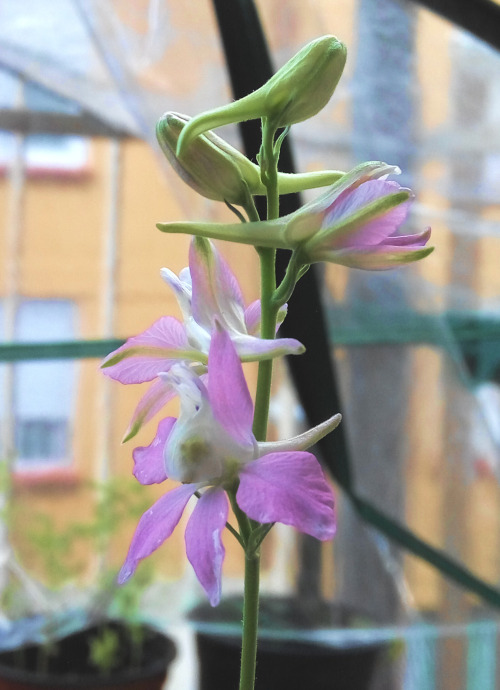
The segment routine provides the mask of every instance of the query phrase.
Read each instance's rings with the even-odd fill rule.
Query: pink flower
[[[188,233],[201,237],[207,237],[263,247],[295,250],[296,264],[303,266],[316,262],[325,261],[367,270],[384,270],[422,259],[434,250],[425,246],[430,236],[430,229],[414,234],[399,234],[400,227],[406,221],[413,194],[395,182],[384,179],[390,174],[398,173],[399,169],[381,162],[369,162],[360,165],[342,176],[316,199],[308,203],[293,213],[273,220],[233,224],[188,222],[156,224],[161,231],[171,233]]]
[[[134,413],[124,440],[128,440],[176,394],[171,385],[158,375],[170,370],[174,362],[183,361],[193,364],[199,374],[206,369],[207,357],[215,322],[219,322],[228,332],[242,361],[256,361],[288,354],[298,354],[304,351],[303,345],[291,337],[268,340],[258,337],[260,329],[260,301],[254,302],[245,308],[242,293],[236,278],[211,241],[194,237],[190,247],[189,268],[183,269],[178,277],[168,269],[162,269],[161,276],[174,291],[183,316],[183,323],[171,316],[163,316],[144,332],[128,339],[126,343],[110,354],[101,365],[106,375],[125,384],[153,381],[152,385],[140,401]],[[286,308],[280,312],[280,322],[285,318]]]
[[[421,233],[406,235],[397,234],[407,218],[413,195],[410,190],[402,187],[396,182],[385,179],[388,173],[399,172],[397,168],[379,163],[369,163],[358,167],[346,175],[319,198],[290,216],[284,234],[287,244],[300,247],[309,262],[325,261],[368,270],[383,270],[422,259],[434,249],[425,247],[431,232],[429,227]]]
[[[155,551],[172,533],[178,523],[189,500],[197,491],[201,494],[187,524],[185,535],[187,556],[212,605],[216,605],[220,598],[222,565],[225,553],[221,538],[228,516],[228,500],[224,488],[239,483],[235,500],[248,517],[261,523],[283,522],[324,541],[332,538],[335,532],[334,498],[316,457],[303,449],[311,446],[340,422],[339,414],[304,435],[286,441],[274,443],[257,443],[252,431],[253,405],[234,344],[226,331],[217,330],[212,337],[208,360],[208,385],[204,384],[185,364],[177,364],[164,376],[178,392],[181,404],[179,419],[168,418],[161,421],[154,439],[149,446],[136,448],[134,452],[134,475],[143,484],[161,483],[168,478],[183,482],[180,486],[163,495],[140,519],[119,577],[120,584],[131,577],[140,561]]]

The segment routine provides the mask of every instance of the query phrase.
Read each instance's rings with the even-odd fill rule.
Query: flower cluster
[[[301,354],[305,349],[299,341],[289,338],[263,339],[259,337],[261,310],[260,299],[245,308],[242,294],[238,281],[212,243],[201,238],[193,238],[190,248],[189,265],[177,276],[167,268],[161,269],[161,276],[174,292],[183,317],[183,324],[173,316],[163,316],[142,333],[128,339],[126,343],[108,356],[102,366],[106,375],[124,384],[140,383],[154,381],[149,390],[140,401],[134,413],[129,427],[123,440],[130,440],[175,394],[175,387],[163,375],[177,362],[189,363],[198,374],[205,374],[212,332],[217,322],[227,331],[242,361],[258,361],[264,358],[272,358],[287,354]],[[279,312],[278,326],[286,315],[286,304]]]
[[[196,374],[183,363],[174,365],[164,377],[177,391],[181,404],[179,418],[166,418],[160,422],[155,438],[148,447],[139,447],[134,452],[134,475],[143,484],[159,483],[169,478],[183,483],[166,494],[141,518],[119,578],[122,583],[132,575],[138,562],[152,553],[168,538],[179,521],[189,499],[196,493],[201,494],[187,524],[185,535],[187,556],[212,605],[216,605],[220,597],[221,570],[224,554],[221,535],[228,519],[228,500],[224,489],[237,484],[236,502],[250,519],[263,523],[283,522],[323,540],[332,538],[335,531],[334,504],[331,490],[315,457],[299,449],[308,445],[314,440],[299,437],[282,444],[287,450],[273,450],[273,444],[257,443],[252,431],[253,406],[236,350],[227,332],[221,329],[212,336],[208,361],[208,381],[206,386]],[[339,420],[338,415],[329,422],[329,428],[335,427]]]
[[[381,162],[366,162],[346,173],[334,170],[288,176],[278,172],[279,150],[290,126],[316,114],[328,102],[340,78],[346,59],[346,47],[333,36],[324,36],[306,46],[259,89],[244,98],[191,119],[176,113],[166,113],[157,124],[159,145],[180,177],[199,194],[228,204],[242,223],[176,222],[157,225],[163,232],[191,234],[189,265],[177,276],[165,267],[160,273],[177,298],[183,321],[167,315],[109,355],[103,363],[104,374],[125,384],[152,382],[136,408],[124,440],[132,439],[174,396],[179,396],[180,416],[162,418],[150,445],[133,450],[134,476],[145,485],[174,480],[180,485],[164,494],[140,519],[118,581],[123,582],[132,576],[139,563],[169,539],[191,498],[197,502],[185,526],[186,554],[212,605],[219,603],[224,549],[221,532],[227,527],[245,550],[245,565],[257,562],[260,544],[276,521],[286,524],[324,541],[333,537],[336,525],[332,490],[310,448],[340,423],[338,414],[297,437],[270,443],[266,438],[273,358],[301,354],[305,348],[296,339],[276,337],[295,286],[311,263],[324,261],[367,270],[383,270],[424,258],[433,249],[426,246],[431,230],[401,235],[400,228],[408,217],[412,193],[387,177],[399,172],[398,168]],[[256,246],[261,260],[262,299],[245,306],[237,279],[211,240],[226,240]],[[260,117],[263,138],[257,166],[217,135],[210,128]],[[317,198],[285,217],[279,217],[279,194],[327,187]],[[255,410],[242,369],[242,362],[259,362]],[[288,268],[280,285],[275,284],[275,249],[291,250]],[[256,635],[257,602],[253,588],[253,604],[245,607],[244,634]],[[267,219],[260,219],[254,203],[254,195],[267,195]],[[256,639],[244,646],[245,654],[255,655]],[[247,677],[241,688],[254,688],[245,663]],[[249,569],[244,578],[255,578],[255,569]],[[230,507],[237,527],[229,522]]]
[[[236,502],[249,518],[264,524],[282,521],[320,539],[331,539],[335,530],[332,492],[315,457],[305,450],[340,423],[340,415],[336,415],[321,425],[295,438],[279,442],[257,442],[252,432],[253,406],[240,361],[303,352],[303,346],[294,339],[265,340],[259,337],[260,305],[258,301],[245,309],[238,281],[212,243],[194,237],[191,244],[189,269],[183,269],[179,278],[164,268],[161,274],[175,292],[184,317],[184,324],[173,317],[164,317],[142,334],[131,338],[103,362],[104,373],[124,383],[137,383],[155,379],[154,383],[139,404],[126,438],[130,438],[173,396],[178,395],[180,400],[179,419],[168,417],[160,421],[155,437],[149,446],[136,448],[134,452],[134,475],[141,484],[161,483],[168,478],[183,483],[165,495],[141,518],[119,577],[121,583],[132,575],[139,561],[152,553],[170,536],[191,497],[198,493],[198,502],[189,520],[185,533],[187,555],[212,604],[218,603],[224,549],[220,536],[227,522],[228,504],[225,489],[237,485]]]

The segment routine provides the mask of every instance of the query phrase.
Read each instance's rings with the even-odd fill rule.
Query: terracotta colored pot
[[[77,690],[161,690],[166,680],[168,667],[175,656],[175,645],[167,636],[145,625],[141,657],[133,667],[130,662],[132,654],[130,633],[127,627],[117,622],[108,622],[105,626],[117,634],[120,645],[119,662],[113,670],[103,675],[89,663],[89,641],[102,632],[102,626],[93,626],[68,636],[57,642],[54,653],[47,656],[44,670],[40,669],[40,656],[44,649],[37,645],[30,645],[17,650],[0,653],[0,690],[54,690],[58,689]]]

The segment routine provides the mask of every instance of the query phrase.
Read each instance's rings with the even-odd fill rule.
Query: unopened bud
[[[220,137],[209,131],[197,138],[181,160],[175,153],[179,137],[189,118],[178,113],[166,112],[157,124],[156,131],[159,144],[166,157],[179,176],[191,187],[201,195],[213,200],[222,201],[237,205],[245,205],[253,189],[261,186],[258,168],[243,155]]]
[[[177,141],[184,127],[191,119],[187,116],[172,112],[166,112],[157,124],[157,136],[160,147],[176,172],[189,186],[202,195],[213,200],[224,201],[237,205],[244,205],[248,198],[247,194],[254,195],[265,195],[267,191],[261,180],[259,168],[241,153],[212,131],[208,131],[198,137],[197,142],[180,159],[176,154]],[[309,189],[331,184],[342,176],[344,172],[332,170],[298,174],[278,173],[278,182],[280,194],[286,194],[299,192]]]
[[[177,150],[178,155],[184,155],[190,142],[197,136],[208,130],[227,124],[246,121],[251,119],[268,118],[275,128],[286,127],[309,118],[319,112],[331,98],[344,69],[346,58],[346,46],[335,37],[328,35],[315,40],[305,46],[270,78],[263,86],[250,94],[225,106],[203,113],[192,119],[180,137]]]
[[[266,92],[266,116],[276,123],[276,127],[285,127],[305,120],[315,115],[327,104],[334,92],[344,69],[347,54],[345,45],[333,36],[325,36],[311,42],[305,46],[274,75],[264,86]]]

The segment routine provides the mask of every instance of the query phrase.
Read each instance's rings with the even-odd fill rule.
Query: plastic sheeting
[[[342,411],[348,432],[357,491],[390,517],[401,522],[494,586],[500,581],[500,360],[500,326],[498,261],[500,246],[500,101],[499,56],[490,48],[422,9],[391,0],[332,3],[267,0],[258,4],[276,65],[282,64],[301,44],[323,32],[337,33],[350,45],[349,67],[331,104],[313,120],[294,127],[291,134],[299,169],[348,168],[363,159],[381,159],[404,166],[405,179],[417,192],[410,225],[416,229],[432,225],[437,252],[420,267],[384,275],[348,273],[333,266],[325,270],[325,297],[345,407]],[[208,2],[77,0],[55,0],[48,5],[34,0],[9,0],[0,6],[0,65],[11,75],[20,76],[72,101],[110,125],[154,144],[154,122],[165,109],[193,114],[230,98],[213,12]],[[340,534],[335,547],[335,593],[368,611],[384,624],[412,623],[416,616],[437,624],[408,636],[409,662],[399,676],[407,688],[495,688],[496,616],[419,561],[363,525],[346,501],[339,501]],[[478,617],[487,617],[487,630],[463,628]],[[3,89],[1,107],[13,106],[13,90]]]

